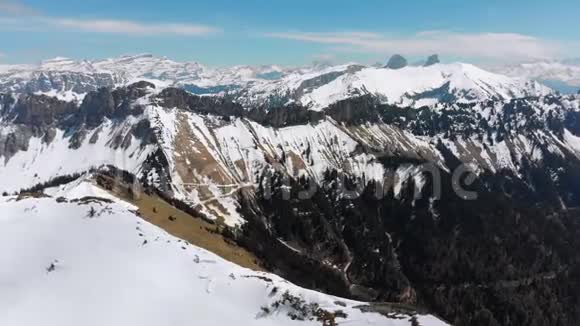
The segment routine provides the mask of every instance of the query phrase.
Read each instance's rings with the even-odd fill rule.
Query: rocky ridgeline
[[[391,56],[384,68],[395,69],[400,69],[406,67],[408,64],[407,60],[402,56],[398,54],[394,54],[396,55]]]
[[[84,94],[98,89],[102,87],[113,87],[127,81],[123,76],[116,74],[94,72],[90,73],[82,72],[58,71],[37,71],[30,73],[28,77],[14,78],[1,78],[0,86],[0,90],[18,93],[49,93],[55,90],[59,90],[79,94]]]
[[[439,56],[436,54],[434,54],[428,57],[426,62],[425,62],[424,66],[429,66],[440,63]]]
[[[532,134],[536,131],[550,130],[561,138],[565,128],[577,136],[579,128],[579,113],[572,105],[579,100],[571,96],[549,96],[541,98],[529,98],[506,101],[490,101],[466,104],[439,104],[438,108],[426,107],[414,109],[381,104],[377,98],[367,95],[336,102],[322,111],[312,111],[298,103],[274,107],[266,105],[249,109],[224,97],[197,96],[179,88],[166,88],[156,94],[153,83],[139,82],[128,86],[114,89],[103,88],[87,93],[81,103],[67,102],[44,95],[23,94],[16,97],[6,94],[2,95],[0,115],[4,121],[10,121],[21,130],[8,136],[3,135],[4,152],[8,158],[19,148],[25,148],[27,137],[47,134],[48,141],[53,128],[81,130],[97,128],[106,119],[121,120],[129,116],[140,116],[144,110],[143,103],[139,104],[136,100],[155,93],[148,101],[152,104],[171,109],[175,108],[205,115],[209,114],[226,118],[233,117],[247,118],[266,126],[283,127],[317,122],[329,117],[338,122],[353,125],[372,123],[384,123],[395,126],[419,136],[439,137],[453,140],[459,136],[469,137],[475,135],[482,139],[500,141],[511,133],[521,133]]]

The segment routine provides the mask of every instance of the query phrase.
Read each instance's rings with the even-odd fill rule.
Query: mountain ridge
[[[295,101],[318,111],[328,105],[351,96],[370,94],[391,104],[419,106],[426,104],[455,101],[472,102],[495,98],[506,99],[528,96],[547,95],[551,90],[535,82],[508,78],[493,74],[467,64],[433,64],[426,67],[406,67],[396,70],[377,68],[354,64],[289,68],[274,66],[236,66],[229,68],[208,68],[196,62],[176,62],[166,58],[145,54],[93,61],[76,61],[64,58],[49,59],[38,65],[3,66],[0,70],[0,91],[16,93],[32,93],[56,96],[69,101],[80,101],[88,91],[94,91],[101,87],[116,87],[144,80],[154,83],[159,87],[180,87],[200,95],[227,96],[249,108],[257,106],[281,106]]]

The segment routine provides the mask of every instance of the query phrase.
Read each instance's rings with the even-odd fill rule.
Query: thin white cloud
[[[562,53],[561,45],[556,42],[549,41],[525,35],[513,33],[459,33],[443,31],[424,31],[408,37],[389,37],[374,33],[358,32],[324,33],[292,32],[263,34],[268,37],[325,44],[336,45],[349,51],[385,54],[399,53],[409,55],[425,55],[436,53],[443,55],[498,60],[544,59],[556,57]]]
[[[170,23],[145,23],[121,20],[84,20],[64,18],[49,18],[45,20],[48,24],[59,27],[74,30],[80,30],[88,32],[121,34],[146,36],[163,35],[202,36],[215,33],[220,30],[211,26],[192,24]]]
[[[129,21],[131,20],[105,19],[83,19],[67,17],[53,17],[44,15],[25,5],[21,2],[13,0],[0,0],[0,21],[1,26],[15,30],[24,30],[28,31],[41,30],[48,28],[74,32],[79,31],[85,32],[118,34],[148,36],[169,35],[192,36],[202,36],[216,33],[221,30],[215,27],[201,24],[183,23],[170,22],[164,23]]]
[[[0,0],[0,13],[5,13],[15,15],[24,15],[35,14],[36,12],[34,9],[27,6],[21,2],[17,1],[5,0]]]

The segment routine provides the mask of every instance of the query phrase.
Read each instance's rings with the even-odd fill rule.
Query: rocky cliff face
[[[428,57],[426,62],[425,62],[424,66],[430,66],[435,64],[440,63],[439,56],[436,54],[434,54]]]
[[[394,69],[400,69],[406,67],[408,63],[406,59],[402,56],[398,54],[395,54],[390,58],[385,66],[385,68]]]
[[[141,183],[187,205],[199,215],[222,225],[228,235],[262,257],[271,269],[297,283],[360,299],[418,304],[459,325],[573,325],[578,313],[579,216],[575,208],[580,202],[580,140],[580,99],[575,96],[549,96],[408,108],[385,104],[372,95],[341,100],[318,112],[296,103],[288,106],[245,108],[225,98],[200,97],[176,88],[161,89],[143,81],[126,87],[89,92],[78,105],[38,95],[0,97],[0,178],[5,181],[0,190],[12,192],[65,175],[111,165],[136,176]]]
[[[0,89],[3,91],[8,91],[16,93],[33,93],[60,94],[62,98],[73,99],[80,99],[83,94],[97,90],[102,87],[112,87],[123,83],[127,80],[120,75],[107,73],[93,72],[50,71],[35,71],[28,74],[12,76],[8,74],[0,74]]]

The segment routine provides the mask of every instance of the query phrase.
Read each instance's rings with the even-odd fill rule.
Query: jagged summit
[[[366,94],[377,97],[381,102],[406,106],[417,107],[444,102],[448,103],[455,102],[469,103],[489,99],[507,99],[530,96],[541,96],[551,93],[550,89],[536,82],[513,78],[489,72],[470,64],[455,63],[453,64],[439,64],[426,67],[406,67],[399,69],[380,69],[369,67],[350,72],[341,72],[339,76],[327,83],[311,90],[307,93],[302,92],[300,102],[319,110],[324,108],[337,101]]]
[[[432,66],[432,65],[440,63],[439,56],[437,54],[433,54],[427,58],[427,60],[424,65],[425,67]]]
[[[70,58],[64,57],[57,57],[41,61],[40,65],[36,69],[40,71],[67,71],[71,72],[92,73],[96,71],[96,69],[91,61],[87,60],[75,60]]]
[[[400,69],[406,67],[408,64],[407,60],[402,56],[398,54],[394,54],[388,61],[384,68],[395,69]]]

